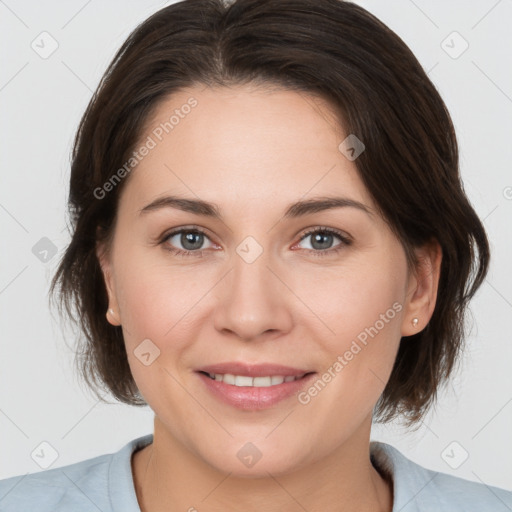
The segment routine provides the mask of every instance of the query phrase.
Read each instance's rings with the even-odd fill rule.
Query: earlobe
[[[111,308],[110,307],[107,311],[106,316],[107,319],[111,325],[117,326],[121,325],[119,319],[118,321],[117,315],[113,309]]]
[[[418,333],[425,328],[432,316],[435,307],[439,282],[442,258],[442,250],[438,242],[434,240],[429,243],[415,250],[417,261],[416,267],[409,278],[405,309],[402,324],[402,336],[409,336]]]
[[[108,296],[108,300],[109,306],[106,315],[107,321],[112,325],[117,326],[121,325],[118,313],[118,307],[115,290],[114,282],[111,269],[111,264],[108,255],[108,253],[103,243],[97,243],[96,248],[96,254],[102,273]]]

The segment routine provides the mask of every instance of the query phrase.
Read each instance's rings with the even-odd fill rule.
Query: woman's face
[[[308,95],[290,91],[243,88],[190,88],[174,95],[159,106],[140,139],[139,164],[131,173],[121,196],[111,251],[101,258],[114,314],[108,320],[122,325],[130,367],[139,389],[166,435],[218,470],[255,476],[284,472],[332,455],[357,439],[368,441],[372,411],[388,380],[402,335],[412,334],[428,321],[424,316],[414,331],[410,319],[420,314],[421,290],[415,277],[408,272],[404,250],[378,212],[356,171],[356,165],[338,147],[349,134],[340,131],[326,104]],[[301,380],[268,386],[273,381],[264,378],[255,382],[267,386],[247,388],[248,380],[238,379],[239,386],[210,379],[198,370],[221,363],[270,364],[291,367],[290,373],[315,372]],[[207,208],[184,209],[164,199],[171,196],[189,201],[188,206],[200,201],[215,204],[218,218]],[[332,198],[342,199],[336,207],[316,209],[290,205]],[[260,376],[289,375],[286,371],[263,367]],[[243,366],[230,372],[242,376],[251,373]]]

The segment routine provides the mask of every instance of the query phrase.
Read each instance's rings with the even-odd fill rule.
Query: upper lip
[[[239,362],[225,362],[210,365],[199,368],[195,371],[216,374],[228,374],[253,377],[274,376],[301,376],[312,371],[308,370],[270,363],[250,364]]]

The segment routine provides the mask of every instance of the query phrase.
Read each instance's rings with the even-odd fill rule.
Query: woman
[[[367,511],[512,510],[512,492],[430,471],[416,464],[389,445],[369,441],[372,420],[388,421],[402,415],[411,426],[420,421],[451,372],[462,348],[464,310],[486,275],[490,254],[483,226],[466,198],[460,183],[456,137],[445,105],[414,56],[399,37],[361,7],[337,0],[237,0],[228,5],[218,0],[187,0],[159,10],[130,35],[107,71],[80,124],[74,147],[69,198],[75,231],[53,282],[69,311],[74,311],[86,337],[84,373],[92,385],[105,386],[120,402],[150,406],[155,413],[153,434],[131,441],[119,452],[1,483],[2,510],[113,510],[155,512],[166,510]]]

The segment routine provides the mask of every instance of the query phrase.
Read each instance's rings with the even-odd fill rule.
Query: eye
[[[203,257],[206,249],[216,245],[211,242],[209,247],[204,248],[203,245],[209,238],[204,231],[197,227],[182,228],[182,227],[164,235],[159,243],[163,245],[166,250],[178,256],[190,256]],[[338,252],[353,242],[346,234],[331,228],[318,227],[307,232],[302,236],[298,245],[309,238],[311,238],[310,248],[306,248],[307,252],[316,256],[327,256]],[[336,237],[340,242],[332,248],[332,243]]]
[[[324,256],[339,252],[341,250],[352,243],[351,239],[348,236],[337,230],[330,228],[318,227],[305,233],[301,238],[300,243],[309,238],[311,239],[310,244],[311,248],[306,248],[310,253],[316,256]],[[332,247],[333,242],[337,238],[341,242]]]
[[[205,240],[209,240],[205,232],[198,228],[194,227],[195,228],[181,228],[166,234],[160,242],[164,245],[165,249],[179,256],[197,256],[202,257],[204,248],[203,245]]]

